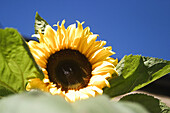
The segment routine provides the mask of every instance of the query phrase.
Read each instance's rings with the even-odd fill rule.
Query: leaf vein
[[[0,80],[0,83],[4,85],[2,86],[4,86],[8,89],[14,93],[17,93],[17,91],[13,89],[13,88],[9,86],[4,82]]]

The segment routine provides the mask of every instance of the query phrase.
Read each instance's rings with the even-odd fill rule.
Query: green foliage
[[[73,113],[73,109],[70,104],[67,103],[64,98],[61,98],[61,97],[57,95],[58,96],[53,96],[47,93],[38,92],[33,91],[35,92],[23,93],[19,95],[13,95],[6,98],[1,99],[0,102],[0,113]],[[17,101],[17,105],[16,103]]]
[[[145,86],[150,83],[167,74],[170,73],[170,61],[168,61],[156,58],[148,57],[143,57],[139,55],[131,55],[127,56],[123,56],[125,57],[120,61],[116,67],[117,72],[118,70],[119,76],[117,77],[115,77],[109,80],[111,86],[110,88],[106,88],[104,89],[104,93],[112,97],[118,96],[132,91],[136,90]]]
[[[44,35],[45,28],[47,24],[48,26],[48,23],[37,13],[39,12],[36,12],[35,19],[35,25],[34,26],[35,30],[35,34],[38,34],[38,30],[40,29]]]
[[[168,107],[165,103],[161,102],[160,103],[161,113],[170,113],[170,107]]]
[[[82,113],[80,112],[89,113],[142,113],[140,112],[144,113],[148,113],[146,109],[142,106],[136,103],[126,102],[118,103],[111,101],[110,100],[107,96],[103,95],[104,96],[98,96],[94,98],[90,98],[86,100],[76,101],[78,102],[73,103],[73,107],[76,109],[77,113]]]
[[[147,82],[140,85],[134,88],[133,90],[136,90],[141,88],[156,80],[165,75],[169,73],[170,73],[170,61],[168,61],[161,59],[149,57],[142,57],[144,62],[144,64],[147,68],[148,74],[152,77]]]
[[[77,101],[74,103],[70,103],[66,102],[64,98],[58,95],[53,96],[49,94],[41,92],[33,91],[34,92],[21,93],[23,94],[10,96],[9,97],[1,99],[0,102],[0,113],[142,113],[148,113],[146,109],[138,104],[123,102],[119,103],[111,102],[108,97],[103,95],[92,98],[90,98],[86,100]],[[17,101],[17,105],[16,103]]]
[[[125,101],[138,103],[145,107],[150,113],[166,113],[170,112],[170,108],[165,105],[164,103],[160,102],[160,100],[155,98],[152,96],[151,96],[144,94],[132,94],[125,96],[119,100],[121,101],[119,102]]]
[[[119,63],[116,68],[119,74],[119,76],[115,78],[113,78],[109,81],[111,86],[110,88],[106,88],[104,89],[104,93],[107,94],[112,97],[127,93],[131,91],[137,86],[142,83],[147,82],[150,77],[147,72],[147,70],[143,62],[142,57],[137,55],[138,56],[128,55],[130,56],[125,56]]]
[[[27,45],[21,35],[16,30],[9,28],[4,29],[6,30],[0,29],[0,97],[2,97],[10,94],[17,93],[24,91],[25,91],[25,87],[27,83],[27,79],[30,78],[38,77],[42,79],[43,78],[43,74],[42,71],[40,71],[31,54]]]

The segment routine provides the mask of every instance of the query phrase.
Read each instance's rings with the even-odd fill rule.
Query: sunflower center
[[[77,50],[66,49],[58,51],[49,57],[46,70],[47,70],[50,81],[56,84],[59,89],[60,87],[63,91],[67,91],[70,89],[78,90],[79,89],[87,86],[91,77],[92,66],[86,57],[78,51]]]

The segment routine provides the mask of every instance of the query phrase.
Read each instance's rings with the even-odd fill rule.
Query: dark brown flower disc
[[[48,60],[47,66],[46,70],[47,70],[50,81],[57,85],[58,88],[61,87],[61,90],[66,92],[71,89],[77,90],[79,89],[87,86],[92,75],[91,74],[92,70],[92,66],[86,57],[77,50],[65,49],[63,50],[58,51],[49,57]]]

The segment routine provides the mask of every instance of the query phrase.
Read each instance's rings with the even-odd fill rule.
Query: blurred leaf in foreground
[[[14,95],[4,98],[0,100],[0,113],[142,113],[148,113],[145,108],[141,106],[138,104],[136,104],[128,102],[120,102],[122,103],[111,102],[108,97],[104,95],[95,97],[94,98],[90,98],[86,100],[77,101],[74,103],[69,103],[62,97],[58,95],[53,96],[47,93],[32,91],[33,92],[21,93],[23,94]],[[16,103],[17,101],[17,105]]]

